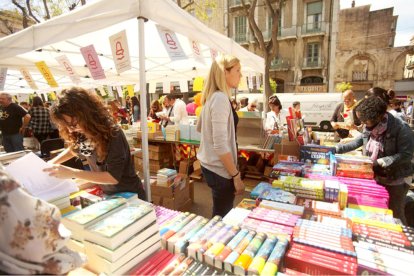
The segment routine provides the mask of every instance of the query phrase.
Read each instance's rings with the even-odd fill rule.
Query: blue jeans
[[[23,143],[23,136],[19,133],[16,134],[8,135],[3,134],[3,145],[6,152],[13,152],[20,151],[24,150]]]
[[[221,176],[203,167],[202,168],[202,173],[205,178],[208,185],[212,190],[213,204],[213,211],[212,218],[216,215],[223,217],[233,208],[233,203],[235,196],[235,190],[234,186],[233,179],[228,179]]]

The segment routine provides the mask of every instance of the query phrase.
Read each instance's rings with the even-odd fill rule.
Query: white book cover
[[[51,165],[47,163],[39,157],[33,153],[29,153],[9,164],[6,168],[6,171],[32,195],[47,201],[78,191],[78,188],[75,182],[71,180],[64,180],[54,177],[48,175],[43,169],[51,167]]]

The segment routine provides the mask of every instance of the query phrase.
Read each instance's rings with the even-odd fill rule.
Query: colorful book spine
[[[239,275],[244,275],[252,261],[254,257],[262,245],[264,241],[266,238],[266,234],[262,233],[258,233],[253,239],[243,252],[234,263],[234,272]]]
[[[199,224],[202,219],[203,221],[203,217],[201,216],[197,216],[189,222],[181,229],[176,233],[174,235],[167,239],[167,248],[170,252],[174,253],[174,248],[177,241],[184,237],[186,234]],[[164,236],[165,236],[169,233],[167,232]]]
[[[233,227],[228,231],[227,231],[219,238],[217,240],[214,244],[212,244],[204,254],[204,259],[207,264],[214,266],[214,260],[217,255],[222,251],[227,243],[230,242],[233,237],[235,237],[240,230],[240,227],[236,226],[237,227]]]
[[[187,248],[187,250],[188,256],[192,257],[196,259],[198,250],[210,239],[222,228],[226,225],[221,221],[217,223],[211,228],[197,241],[189,244]]]
[[[227,271],[232,272],[233,270],[233,265],[234,263],[243,251],[244,251],[251,241],[256,234],[254,231],[250,231],[235,248],[226,258],[224,261],[224,269]]]
[[[204,254],[212,245],[220,240],[229,232],[233,233],[238,231],[241,228],[237,226],[226,225],[226,223],[223,227],[210,238],[197,250],[197,259],[201,261],[205,260],[204,259]]]
[[[180,239],[176,241],[174,251],[176,253],[185,253],[187,247],[190,239],[198,233],[209,221],[209,220],[204,218],[204,219],[201,220],[195,225]]]
[[[214,266],[218,268],[219,269],[223,269],[223,263],[229,254],[233,251],[249,232],[247,229],[241,229],[237,234],[221,251],[215,258],[214,262]]]
[[[277,238],[273,236],[268,236],[267,238],[253,259],[251,263],[248,268],[248,274],[251,275],[260,275],[265,265],[265,264],[277,242]]]
[[[183,228],[195,218],[197,216],[194,214],[190,214],[190,215],[179,221],[170,227],[168,231],[164,233],[161,237],[162,244],[165,249],[167,245],[167,240],[174,235]]]
[[[284,255],[286,251],[288,244],[288,240],[286,239],[279,239],[276,244],[277,245],[273,248],[272,252],[267,260],[263,269],[260,275],[267,275],[271,276],[276,275],[280,262]]]

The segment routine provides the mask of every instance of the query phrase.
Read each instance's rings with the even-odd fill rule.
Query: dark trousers
[[[15,134],[7,135],[9,134],[3,134],[3,142],[4,150],[7,152],[13,152],[20,151],[24,150],[23,141],[23,136],[19,133]]]
[[[406,225],[407,223],[405,215],[405,202],[407,193],[409,188],[408,184],[405,183],[401,185],[384,185],[387,190],[389,194],[389,208],[393,211],[393,215],[395,219],[396,218],[400,219],[403,224]]]
[[[47,139],[48,139],[49,135],[49,133],[34,133],[34,136],[38,141],[40,145],[42,142],[43,141]]]
[[[234,186],[233,179],[228,179],[221,176],[203,167],[202,168],[202,172],[205,179],[208,185],[212,190],[213,204],[212,217],[218,215],[224,217],[233,207],[233,203],[235,196],[235,190]]]

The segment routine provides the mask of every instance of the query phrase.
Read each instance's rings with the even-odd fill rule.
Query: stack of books
[[[337,163],[336,172],[336,176],[348,177],[357,178],[372,179],[374,178],[373,163],[369,157],[365,156],[356,156],[342,155],[336,154],[335,156]]]
[[[177,171],[173,169],[165,168],[164,168],[157,171],[157,185],[167,187],[173,184],[174,180],[177,175]]]
[[[304,199],[305,198],[298,198],[297,203],[298,205],[303,206],[305,207],[305,211],[307,214],[314,215],[328,215],[328,216],[340,218],[342,215],[338,202],[332,202],[332,203],[320,201]]]
[[[179,141],[180,139],[180,133],[179,126],[175,125],[168,125],[165,129],[165,140],[168,141]]]
[[[305,178],[290,176],[281,176],[278,180],[274,180],[271,185],[274,187],[280,188],[284,190],[292,193],[297,196],[306,198],[324,200],[324,180],[314,180]]]
[[[172,220],[178,215],[182,212],[180,212],[175,210],[173,210],[160,206],[156,205],[158,206],[155,206],[155,209],[157,220],[158,225],[162,225],[166,222],[168,222]]]
[[[307,220],[299,220],[293,232],[293,241],[291,247],[287,253],[285,259],[285,263],[287,268],[310,274],[329,274],[356,275],[358,264],[357,266],[356,253],[352,241],[352,233],[351,229],[331,223],[327,223]]]
[[[264,221],[278,224],[286,226],[294,227],[295,226],[297,221],[302,216],[281,211],[258,207],[251,211],[248,217],[259,221]]]
[[[265,149],[274,149],[274,144],[280,144],[282,139],[282,135],[278,134],[267,134],[265,139],[262,145],[262,148]]]
[[[296,196],[293,194],[287,191],[285,191],[279,188],[269,187],[271,188],[267,188],[262,191],[258,198],[260,200],[267,200],[285,203],[294,204],[296,200]]]
[[[145,275],[159,275],[160,272],[164,270],[167,265],[178,257],[178,255],[175,255],[165,250],[160,250],[155,253],[139,264],[127,274],[130,275],[134,275],[138,276]]]
[[[265,208],[273,210],[276,210],[288,213],[295,214],[295,215],[302,216],[304,212],[304,208],[305,207],[291,204],[288,204],[277,202],[265,200],[262,200],[259,205],[260,208]]]
[[[340,182],[337,180],[325,180],[324,183],[324,200],[328,202],[337,202],[339,201],[340,191],[341,182]]]
[[[276,179],[280,176],[301,176],[304,163],[300,162],[281,161],[277,163],[277,164],[273,166],[272,171],[270,174],[270,177]]]
[[[156,216],[153,207],[149,204],[140,200],[129,201],[127,205],[91,226],[84,231],[84,237],[85,249],[88,259],[88,268],[97,273],[116,274],[124,274],[129,271],[137,264],[161,248],[159,230],[156,220]]]
[[[60,210],[62,210],[67,208],[72,205],[70,203],[70,199],[69,195],[63,195],[49,200],[48,201],[48,202],[56,206]]]
[[[261,182],[255,186],[252,190],[250,194],[250,196],[252,199],[256,199],[264,190],[269,188],[273,186],[272,185],[266,182]]]
[[[250,215],[251,211],[251,209],[248,209],[237,207],[230,210],[223,219],[223,223],[224,222],[227,224],[235,226],[243,226],[243,222],[245,218],[246,218]]]

